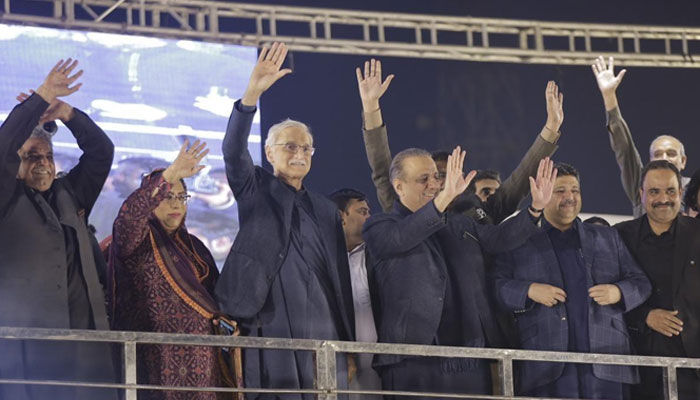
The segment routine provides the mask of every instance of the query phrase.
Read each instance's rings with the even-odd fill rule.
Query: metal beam
[[[19,12],[10,4],[21,0],[5,0],[5,8],[0,16],[0,22],[36,25],[220,42],[252,46],[276,40],[285,41],[291,50],[327,53],[533,64],[589,65],[597,55],[615,56],[621,64],[628,66],[699,68],[700,53],[691,53],[700,47],[700,28],[556,22],[355,11],[317,8],[264,5],[231,2],[196,0],[43,0],[48,6],[53,5],[54,17],[48,17]],[[166,17],[172,17],[173,23],[165,27]],[[249,28],[243,29],[242,22],[248,22]]]

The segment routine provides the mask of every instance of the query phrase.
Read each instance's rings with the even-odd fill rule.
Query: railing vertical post
[[[323,342],[321,346],[316,351],[316,385],[317,389],[324,390],[323,394],[319,395],[319,400],[337,400],[337,375],[336,354],[335,349],[329,342]]]
[[[129,385],[130,384],[134,385],[137,383],[136,348],[136,342],[126,341],[128,342],[124,342],[124,374],[125,384]],[[137,389],[126,389],[125,394],[125,400],[137,400]]]
[[[513,358],[507,354],[503,356],[503,358],[499,359],[499,375],[502,393],[505,398],[510,398],[514,397],[513,370]]]
[[[664,395],[665,400],[678,400],[677,372],[675,365],[669,365],[663,368]]]

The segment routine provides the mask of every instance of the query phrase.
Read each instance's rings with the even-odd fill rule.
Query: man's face
[[[582,203],[579,180],[574,176],[566,175],[557,177],[555,183],[551,200],[544,209],[545,218],[551,223],[556,226],[569,226],[576,218],[581,211]]]
[[[650,161],[661,160],[666,160],[673,164],[681,171],[685,168],[687,157],[681,153],[681,143],[672,137],[662,136],[653,141],[650,147]]]
[[[181,225],[187,210],[186,199],[187,193],[183,185],[179,180],[175,184],[171,185],[170,191],[167,196],[158,206],[154,211],[155,215],[161,223],[164,228],[170,233],[174,231]]]
[[[279,133],[274,144],[265,148],[266,156],[268,161],[273,166],[275,174],[285,180],[303,179],[308,173],[310,169],[312,156],[311,151],[313,144],[311,137],[306,130],[298,127],[288,127]]]
[[[434,161],[430,157],[424,156],[408,157],[403,162],[403,177],[395,179],[393,184],[402,204],[409,209],[414,212],[422,207],[432,200],[440,190],[440,186],[437,169]]]
[[[51,186],[55,178],[55,166],[53,158],[53,153],[51,144],[47,140],[36,138],[29,138],[18,151],[21,161],[17,177],[25,182],[26,185],[41,192],[48,190]]]
[[[489,197],[494,194],[496,190],[501,186],[500,182],[494,179],[481,179],[475,183],[475,191],[477,196],[485,203]]]
[[[357,237],[362,235],[362,228],[367,219],[370,217],[370,209],[368,204],[365,200],[351,199],[348,203],[345,210],[341,212],[341,217],[343,221],[343,226],[346,236],[352,236]]]
[[[440,186],[440,190],[444,189],[444,184],[446,176],[447,160],[439,160],[435,162],[438,173],[438,182]]]
[[[666,169],[649,170],[645,177],[641,191],[641,198],[648,216],[653,221],[659,223],[669,223],[675,219],[680,209],[680,194],[679,185],[677,177],[673,171]]]

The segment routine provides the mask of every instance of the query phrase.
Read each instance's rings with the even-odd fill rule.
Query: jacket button
[[[566,317],[562,317],[561,319],[562,321],[566,321]]]
[[[284,253],[279,253],[278,257],[279,259],[283,259],[284,257]]]
[[[443,297],[438,297],[438,301],[443,301]]]

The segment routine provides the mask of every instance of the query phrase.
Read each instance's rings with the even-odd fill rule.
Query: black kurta
[[[338,317],[339,313],[327,269],[329,264],[324,255],[322,238],[314,212],[306,191],[302,189],[296,193],[292,214],[292,225],[289,249],[278,274],[273,280],[267,302],[256,318],[242,323],[252,336],[303,339],[321,339],[338,340],[342,324]],[[244,358],[246,387],[309,389],[314,388],[314,363],[312,353],[297,351],[247,349]],[[347,387],[347,374],[345,357],[339,357],[337,377],[339,388]],[[285,399],[314,399],[312,394],[303,395],[289,394],[278,396]],[[259,398],[267,398],[267,394]]]

